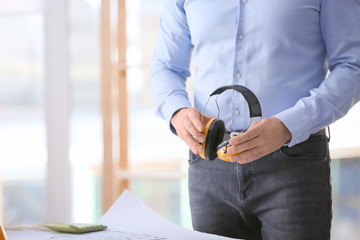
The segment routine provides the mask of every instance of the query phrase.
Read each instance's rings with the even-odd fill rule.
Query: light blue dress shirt
[[[291,146],[306,140],[310,135],[329,125],[346,114],[351,107],[360,100],[360,0],[165,0],[165,9],[162,17],[150,75],[150,86],[157,109],[156,113],[169,123],[174,113],[181,108],[192,107],[186,89],[186,80],[190,75],[189,67],[191,62],[196,66],[194,77],[194,107],[202,112],[210,93],[220,86],[237,84],[245,86],[254,92],[260,101],[264,118],[275,117],[281,120],[292,133]],[[241,94],[228,90],[217,98],[220,109],[220,119],[224,120],[227,130],[234,131],[246,128],[250,122],[248,106]],[[219,113],[213,97],[206,108],[205,113],[216,117]]]

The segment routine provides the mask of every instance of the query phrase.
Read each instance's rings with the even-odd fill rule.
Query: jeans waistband
[[[323,129],[322,129],[315,133],[310,135],[310,137],[315,136],[319,136],[326,135],[326,131],[327,133],[326,128],[325,128]]]
[[[242,133],[246,131],[241,131],[235,132],[236,131],[232,132],[226,132],[224,135],[223,141],[228,140],[232,137]],[[321,136],[326,135],[326,128],[324,128],[322,129],[317,132],[310,135],[310,137]]]

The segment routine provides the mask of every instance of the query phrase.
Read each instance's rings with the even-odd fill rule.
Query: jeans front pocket
[[[327,137],[325,136],[314,136],[303,142],[292,147],[285,146],[279,149],[278,152],[280,156],[288,160],[299,161],[325,161],[329,159],[329,150]]]
[[[196,162],[201,159],[202,159],[199,154],[194,154],[190,149],[189,152],[189,158],[188,163],[191,164],[195,163]]]

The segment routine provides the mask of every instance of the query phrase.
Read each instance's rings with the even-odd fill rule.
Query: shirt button
[[[239,35],[239,39],[242,40],[244,39],[244,35]]]
[[[236,75],[237,78],[241,78],[241,74],[239,73],[237,74]]]
[[[242,0],[242,3],[246,3],[248,1],[246,0]]]
[[[239,110],[235,110],[235,113],[234,111],[235,115],[239,115],[240,114]]]

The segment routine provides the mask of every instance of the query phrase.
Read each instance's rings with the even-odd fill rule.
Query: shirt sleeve
[[[327,56],[327,61],[330,73],[320,86],[310,91],[310,96],[300,99],[295,106],[280,113],[274,116],[283,122],[288,128],[292,134],[292,138],[288,145],[292,146],[298,143],[305,141],[310,135],[327,126],[345,115],[352,106],[360,100],[360,0],[323,0],[320,13],[320,21],[323,40],[326,48]]]
[[[192,107],[186,91],[186,80],[190,75],[189,67],[190,63],[192,48],[190,33],[185,12],[183,8],[183,0],[164,0],[165,6],[163,14],[160,21],[160,26],[153,56],[153,64],[150,70],[150,75],[149,79],[151,92],[156,106],[156,115],[166,120],[174,133],[176,133],[170,123],[171,118],[176,111],[182,108]]]

